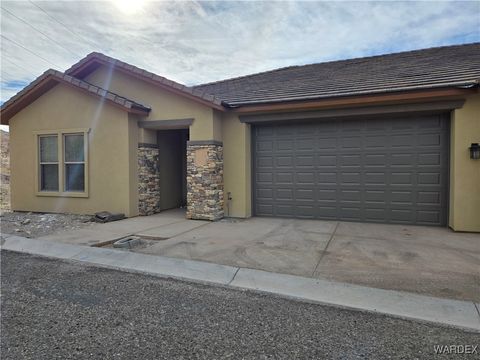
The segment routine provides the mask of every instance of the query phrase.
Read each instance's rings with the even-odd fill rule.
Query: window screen
[[[59,191],[59,175],[58,152],[58,138],[55,134],[51,136],[42,136],[39,138],[40,156],[40,191]]]

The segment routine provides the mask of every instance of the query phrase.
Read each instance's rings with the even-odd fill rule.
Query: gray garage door
[[[448,116],[444,115],[403,116],[405,117],[327,121],[323,120],[306,123],[294,122],[253,126],[253,158],[254,214],[260,216],[310,218],[370,222],[440,225],[446,225],[447,220],[448,182]]]

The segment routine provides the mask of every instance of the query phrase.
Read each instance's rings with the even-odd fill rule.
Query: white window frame
[[[89,149],[88,142],[90,129],[80,128],[82,129],[62,129],[47,131],[34,131],[34,137],[36,145],[35,178],[35,192],[37,196],[66,197],[89,197],[89,170],[88,157]],[[65,191],[66,186],[65,173],[65,168],[66,164],[64,160],[65,142],[65,135],[71,135],[73,134],[83,134],[84,138],[84,161],[80,163],[84,164],[84,191],[80,192],[76,191]],[[40,164],[46,164],[40,162],[40,137],[57,136],[58,146],[57,145],[58,155],[58,174],[59,182],[58,191],[41,191],[41,179],[40,174],[41,168]],[[75,162],[68,162],[68,164],[73,163],[77,163]]]

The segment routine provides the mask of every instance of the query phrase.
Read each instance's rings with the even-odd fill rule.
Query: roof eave
[[[52,70],[48,70],[14,96],[4,103],[0,111],[1,125],[8,125],[11,118],[16,114],[55,86],[61,83],[98,98],[106,100],[112,105],[130,113],[148,115],[151,109],[135,103],[129,106],[123,105],[102,95],[97,92],[93,92],[88,90],[89,87],[84,85],[82,80],[82,85],[75,85],[65,79],[61,76],[57,75],[58,71]],[[106,92],[106,90],[99,88],[101,90]]]
[[[93,52],[91,53],[68,69],[65,73],[72,76],[79,77],[84,77],[97,69],[100,65],[113,65],[118,70],[141,79],[152,84],[160,87],[163,89],[207,106],[220,111],[224,111],[226,110],[221,100],[211,95],[207,94],[204,96],[194,94],[195,90],[186,86],[155,74],[128,64],[100,53]]]

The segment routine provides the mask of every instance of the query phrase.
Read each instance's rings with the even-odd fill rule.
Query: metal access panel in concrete
[[[290,122],[267,124],[258,124],[252,127],[253,139],[253,213],[258,216],[288,217],[368,222],[433,225],[446,226],[448,213],[449,117],[445,114],[417,115],[363,119],[321,120],[304,123]]]

